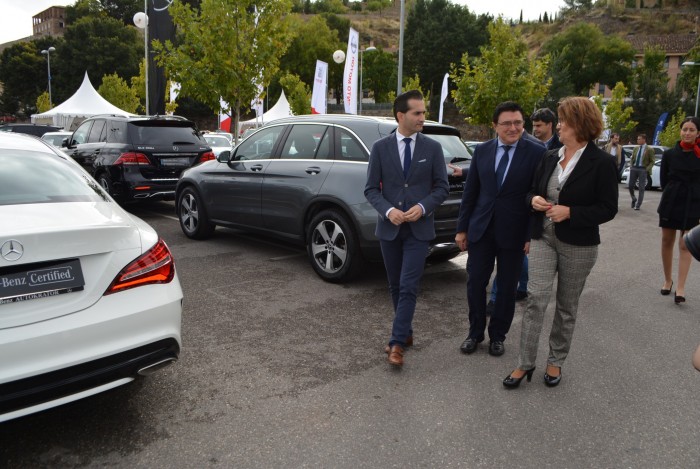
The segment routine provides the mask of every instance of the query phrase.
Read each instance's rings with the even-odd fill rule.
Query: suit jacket
[[[500,190],[496,187],[495,162],[498,140],[494,139],[478,145],[475,149],[462,197],[458,221],[457,232],[466,232],[470,243],[479,241],[493,219],[497,245],[502,248],[511,249],[522,248],[529,238],[529,221],[530,211],[524,202],[531,185],[533,175],[546,149],[542,143],[536,143],[526,138],[520,138],[516,144],[511,163]]]
[[[623,153],[623,147],[621,143],[618,143],[615,157],[618,167],[623,162],[621,158],[624,158]],[[610,142],[605,145],[604,150],[608,154],[612,155],[612,146],[613,148],[612,142]]]
[[[655,154],[653,148],[650,147],[650,145],[646,144],[644,155],[642,155],[642,166],[644,166],[648,174],[651,174],[655,161]],[[632,156],[630,162],[630,166],[634,166],[634,162],[635,163],[640,150],[642,146],[638,146],[634,148]]]
[[[380,240],[394,240],[398,234],[400,227],[393,224],[385,215],[391,207],[404,211],[419,203],[425,208],[425,214],[418,221],[408,223],[414,236],[420,240],[427,241],[435,238],[434,219],[434,210],[439,207],[449,195],[449,188],[445,161],[441,144],[418,132],[412,153],[411,166],[408,175],[405,179],[399,154],[396,134],[394,133],[375,142],[370,153],[366,185],[364,192],[366,198],[379,214],[375,234]]]
[[[558,203],[570,207],[570,219],[555,224],[555,234],[560,241],[581,246],[600,244],[599,225],[613,219],[618,210],[618,190],[617,169],[615,161],[611,156],[596,146],[593,142],[589,142],[575,167],[561,188]],[[535,174],[531,190],[527,197],[527,206],[531,208],[531,201],[534,196],[538,195],[546,198],[546,191],[549,180],[559,161],[558,151],[549,151],[542,160]],[[532,224],[532,238],[539,239],[543,231],[544,212],[533,211]]]

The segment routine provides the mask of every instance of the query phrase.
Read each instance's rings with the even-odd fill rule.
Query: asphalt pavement
[[[142,382],[56,409],[0,425],[0,467],[183,467],[299,467],[354,468],[359,467],[700,468],[698,393],[700,373],[693,369],[690,356],[700,341],[700,263],[693,262],[686,288],[687,304],[675,305],[672,296],[661,296],[660,230],[656,210],[661,192],[647,191],[641,211],[631,210],[627,190],[620,185],[620,211],[613,221],[603,225],[598,261],[582,295],[573,345],[559,387],[549,388],[542,382],[553,303],[547,312],[534,379],[515,390],[504,389],[500,381],[516,366],[523,303],[519,303],[503,357],[488,356],[486,341],[472,356],[459,353],[459,346],[467,332],[465,255],[427,268],[414,322],[416,345],[406,352],[406,365],[399,371],[388,366],[383,350],[391,323],[390,303],[382,266],[371,266],[357,282],[336,286],[317,279],[300,248],[230,230],[218,229],[213,239],[199,243],[185,238],[173,217],[171,203],[133,210],[157,228],[172,249],[185,294],[181,361]]]

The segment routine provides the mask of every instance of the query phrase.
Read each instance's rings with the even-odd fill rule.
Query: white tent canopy
[[[106,100],[96,92],[90,81],[86,72],[82,83],[79,89],[68,99],[59,105],[48,111],[40,114],[35,114],[31,116],[31,123],[42,123],[51,124],[69,130],[74,130],[83,120],[94,115],[103,114],[112,114],[124,116],[129,116],[133,115],[115,106]]]
[[[289,103],[283,90],[282,91],[280,97],[276,104],[261,116],[256,119],[252,119],[245,121],[239,122],[240,133],[242,133],[248,128],[256,127],[280,118],[287,117],[293,115]]]

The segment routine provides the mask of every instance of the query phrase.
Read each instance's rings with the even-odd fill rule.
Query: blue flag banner
[[[666,112],[661,114],[657,122],[657,123],[654,134],[653,141],[653,145],[660,145],[659,140],[659,136],[660,134],[663,130],[665,126],[667,118],[668,118],[668,113]]]

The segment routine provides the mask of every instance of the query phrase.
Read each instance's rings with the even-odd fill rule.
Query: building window
[[[670,57],[668,56],[666,56],[664,62],[664,68],[667,69],[669,68],[670,62]]]
[[[600,95],[604,95],[605,93],[605,89],[606,85],[603,83],[599,83],[598,88],[598,94]]]

